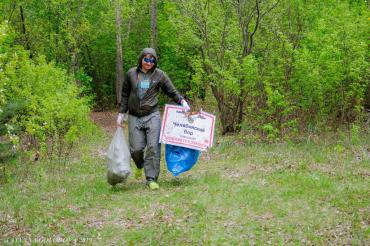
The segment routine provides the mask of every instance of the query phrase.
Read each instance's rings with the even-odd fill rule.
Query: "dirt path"
[[[108,111],[104,112],[92,112],[91,115],[91,119],[99,126],[100,126],[113,136],[114,131],[115,133],[116,128],[116,124],[117,112],[113,111]]]

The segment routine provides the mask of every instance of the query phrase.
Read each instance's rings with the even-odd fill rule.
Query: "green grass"
[[[109,143],[109,137],[100,135],[81,148],[81,154],[65,164],[41,162],[33,163],[14,162],[7,166],[8,181],[0,187],[0,239],[6,244],[57,242],[97,245],[264,245],[336,245],[340,244],[365,245],[370,243],[370,183],[370,136],[365,136],[355,145],[346,140],[310,141],[306,143],[264,144],[243,143],[231,137],[222,138],[208,154],[203,153],[200,160],[193,169],[177,178],[172,177],[162,160],[162,171],[159,182],[160,190],[151,192],[142,181],[129,177],[127,183],[114,188],[108,185],[105,178],[105,158],[101,153]]]

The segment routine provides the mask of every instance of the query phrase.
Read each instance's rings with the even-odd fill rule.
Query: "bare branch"
[[[16,8],[16,4],[17,4],[15,0],[12,5],[12,8],[10,14],[8,18],[8,22],[10,22],[12,18],[14,12]]]
[[[260,16],[261,18],[260,13],[259,4],[258,0],[256,0],[256,8],[257,18],[254,29],[250,36],[252,38],[256,32],[260,22]]]
[[[280,1],[281,0],[277,0],[277,2],[270,7],[272,8],[270,8],[265,12],[262,14],[261,13],[261,18],[262,18],[271,11],[275,8],[276,8]]]

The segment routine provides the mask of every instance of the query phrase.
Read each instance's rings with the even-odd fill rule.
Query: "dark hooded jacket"
[[[147,115],[153,112],[158,111],[158,101],[157,96],[160,89],[177,103],[180,104],[183,98],[176,89],[167,75],[161,70],[157,66],[157,56],[155,50],[151,48],[144,48],[140,55],[138,62],[138,66],[130,69],[127,73],[124,80],[122,88],[122,95],[120,108],[119,113],[128,113],[135,116],[140,117]],[[141,68],[141,64],[143,57],[148,54],[152,55],[156,60],[154,65],[151,70],[146,73],[150,76],[150,85],[141,100],[139,97],[139,75],[143,72]]]

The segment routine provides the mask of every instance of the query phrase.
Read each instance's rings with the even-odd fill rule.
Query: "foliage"
[[[63,69],[56,67],[55,64],[46,62],[44,57],[40,57],[35,60],[29,60],[29,54],[22,47],[16,46],[8,46],[6,50],[2,50],[0,63],[1,73],[0,90],[2,93],[2,99],[0,119],[7,127],[7,134],[13,142],[14,145],[18,144],[18,138],[22,148],[40,150],[51,158],[56,154],[60,157],[68,155],[73,145],[79,137],[86,135],[91,128],[91,124],[89,120],[89,114],[90,110],[87,99],[79,97],[80,92],[73,78]],[[8,27],[6,25],[2,25],[3,29]],[[6,32],[2,33],[6,36]]]
[[[356,122],[360,123],[370,96],[368,46],[368,14],[366,1],[319,1],[287,0],[245,1],[187,0],[167,1],[157,0],[157,10],[159,67],[166,71],[180,92],[192,101],[194,107],[211,107],[206,103],[216,100],[222,132],[249,131],[265,136],[272,135],[265,129],[272,129],[275,139],[284,139],[303,131],[322,129],[330,125],[333,129]],[[95,109],[104,109],[113,107],[115,103],[115,19],[113,1],[30,1],[3,1],[0,5],[4,20],[8,20],[16,35],[15,41],[30,52],[31,57],[45,56],[46,62],[55,62],[56,66],[63,67],[74,74],[83,87],[83,95],[88,94],[94,101]],[[124,71],[136,65],[138,53],[150,43],[150,3],[142,0],[118,1],[122,8],[122,38]],[[161,104],[167,102],[167,98],[162,98]]]
[[[366,40],[366,6],[360,4],[354,9],[350,7],[351,3],[343,2],[339,4],[329,1],[320,4],[297,1],[282,2],[271,12],[267,12],[261,19],[254,38],[254,47],[246,57],[241,53],[243,46],[241,30],[237,29],[237,17],[243,17],[226,0],[220,4],[216,1],[181,1],[181,29],[186,31],[184,36],[189,37],[188,31],[199,36],[202,41],[200,47],[203,58],[199,61],[194,61],[196,74],[192,79],[205,82],[211,87],[219,105],[219,117],[222,123],[224,132],[237,130],[238,116],[241,112],[248,124],[270,136],[273,131],[276,138],[288,134],[293,134],[313,123],[319,127],[328,123],[340,125],[360,118],[363,111],[365,92],[369,85],[368,81],[369,71]],[[265,1],[267,5],[261,5],[260,11],[264,12],[269,3]],[[248,5],[244,5],[240,7],[244,12]],[[194,37],[194,43],[199,44]]]
[[[284,25],[277,26],[273,20],[269,20],[270,24],[275,25],[273,31],[269,35],[268,30],[264,30],[273,42],[260,48],[266,49],[269,55],[264,57],[267,63],[263,64],[263,70],[262,79],[270,81],[266,89],[271,88],[280,94],[281,99],[272,103],[267,103],[267,112],[275,112],[273,123],[281,132],[293,120],[299,123],[300,129],[308,125],[314,125],[321,127],[327,125],[338,125],[353,121],[360,117],[363,112],[363,100],[368,82],[368,68],[366,38],[366,29],[365,6],[360,6],[355,10],[351,8],[349,3],[343,2],[336,4],[332,1],[328,1],[319,5],[305,3],[298,1],[287,2],[281,7],[287,10],[281,14],[281,23],[287,23],[289,28],[284,28]],[[271,97],[268,90],[267,97]]]

